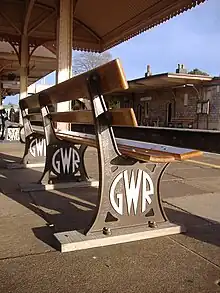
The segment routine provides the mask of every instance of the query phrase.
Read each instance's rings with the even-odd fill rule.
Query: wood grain
[[[92,111],[84,110],[81,110],[77,111],[61,112],[51,113],[50,115],[53,121],[56,122],[64,122],[80,124],[94,124],[93,114]],[[110,109],[109,113],[111,117],[111,125],[116,126],[127,126],[136,127],[138,126],[135,114],[132,108],[121,108],[119,109]]]
[[[38,93],[25,98],[20,101],[20,106],[22,109],[29,108],[35,108],[39,107],[39,98],[44,105],[56,104],[60,102],[75,100],[81,98],[89,98],[87,86],[87,80],[89,76],[92,72],[97,72],[100,77],[101,89],[103,95],[117,91],[128,89],[128,84],[122,67],[118,58],[103,65],[85,73],[81,74],[47,89],[44,90]]]
[[[167,146],[170,151],[162,150],[160,151],[153,149],[156,144],[144,143],[140,144],[135,142],[137,141],[116,139],[120,152],[125,155],[135,158],[139,160],[155,162],[159,163],[160,162],[171,162],[176,160],[181,161],[198,156],[202,155],[201,151],[187,149],[179,148],[173,148],[172,154],[171,151],[172,147]],[[87,145],[92,147],[96,147],[96,143],[95,136],[82,133],[76,133],[70,131],[65,133],[63,132],[57,132],[57,136],[62,139],[68,140],[68,141]],[[126,144],[122,142],[126,142]]]

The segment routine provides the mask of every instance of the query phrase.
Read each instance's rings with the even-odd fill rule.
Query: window
[[[209,99],[208,101],[200,102],[197,103],[197,114],[209,114],[209,103],[210,105]]]
[[[206,95],[206,99],[210,99],[212,95],[212,91],[209,89],[208,91],[207,89]]]
[[[147,118],[149,114],[149,103],[148,102],[144,102],[144,117]]]
[[[184,96],[184,106],[187,106],[188,104],[188,93],[185,93]]]

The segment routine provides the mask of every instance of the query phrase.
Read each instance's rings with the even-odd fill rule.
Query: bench
[[[107,110],[103,95],[129,88],[120,63],[117,59],[86,73],[79,75],[55,86],[21,100],[20,105],[22,112],[26,137],[35,133],[31,124],[31,114],[26,111],[40,106],[46,145],[46,158],[45,167],[40,182],[44,184],[50,184],[52,172],[57,176],[58,181],[66,182],[70,181],[74,183],[83,182],[88,183],[90,179],[87,174],[84,156],[86,148],[89,146],[97,148],[99,172],[98,201],[93,220],[83,233],[87,235],[108,235],[122,233],[135,230],[146,231],[146,227],[155,228],[160,224],[169,223],[163,208],[159,191],[160,181],[163,174],[170,162],[185,160],[203,154],[199,151],[172,147],[116,138],[113,131],[112,125],[124,125],[128,127],[137,127],[137,122],[133,110],[128,108],[124,109]],[[92,111],[82,110],[64,112],[51,112],[49,106],[62,102],[75,100],[84,97],[90,99]],[[95,135],[74,131],[74,124],[94,124]],[[73,123],[72,131],[63,131],[55,128],[56,122]],[[43,135],[40,129],[38,134]]]
[[[174,127],[182,127],[180,128],[184,127],[191,128],[193,127],[193,122],[194,124],[195,119],[191,117],[179,117],[177,118],[172,118],[170,124],[169,122],[169,126]]]

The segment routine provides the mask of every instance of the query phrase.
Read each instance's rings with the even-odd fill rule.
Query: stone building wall
[[[189,88],[179,89],[174,92],[170,90],[161,90],[147,91],[140,93],[128,93],[119,97],[110,97],[110,99],[117,99],[120,103],[120,107],[133,107],[138,121],[138,125],[163,126],[161,127],[168,126],[168,105],[171,104],[172,112],[172,119],[179,118],[188,118],[193,121],[193,128],[206,129],[213,129],[220,130],[220,81],[218,85],[213,85],[207,86],[199,90],[201,93],[201,99],[204,101],[210,100],[209,114],[197,114],[197,109],[198,95],[193,88]]]
[[[210,85],[210,86],[203,89],[203,101],[208,101],[208,99],[210,103],[209,106],[209,113],[208,115],[204,114],[200,114],[198,120],[198,128],[202,129],[219,130],[220,130],[220,86],[218,85]]]

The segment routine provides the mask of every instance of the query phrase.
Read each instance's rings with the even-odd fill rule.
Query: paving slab
[[[174,180],[170,181],[162,181],[160,189],[161,197],[163,199],[170,197],[183,197],[189,195],[200,194],[207,193],[207,189],[205,189],[195,186],[187,184],[185,181],[179,180]]]
[[[46,223],[43,218],[34,214],[26,214],[22,216],[8,217],[1,217],[0,226],[0,259],[6,258],[10,258],[19,257],[23,255],[43,253],[49,251],[53,250],[53,246],[55,242],[53,237],[50,228],[46,226]]]
[[[20,190],[19,184],[25,183],[29,183],[34,182],[34,183],[38,182],[40,178],[42,173],[42,169],[38,168],[34,169],[13,169],[15,170],[1,169],[0,172],[0,188],[3,193],[11,193]]]
[[[176,161],[171,163],[170,164],[167,169],[168,171],[171,170],[176,169],[174,170],[178,169],[185,170],[183,169],[187,169],[202,168],[200,167],[204,168],[208,168],[210,167],[206,167],[202,165],[203,166],[198,165],[193,162],[191,162],[187,160],[188,161],[179,161],[181,162]],[[197,157],[198,161],[202,161],[199,159],[202,157]]]
[[[166,202],[184,210],[192,214],[206,219],[214,223],[220,223],[220,193],[207,193],[205,194],[199,194],[176,198],[166,198]]]
[[[77,229],[82,229],[87,227],[91,221],[94,213],[94,209],[98,200],[98,192],[97,188],[80,188],[60,190],[55,190],[39,192],[30,192],[31,196],[36,204],[42,212],[43,217],[48,221],[46,222],[53,224],[55,232],[60,232]]]
[[[197,167],[199,168],[184,169],[180,169],[168,170],[167,172],[168,174],[177,176],[181,178],[188,179],[197,178],[201,178],[204,180],[208,178],[209,177],[220,177],[220,170],[218,169],[209,168]]]
[[[186,228],[186,232],[181,234],[171,236],[171,238],[188,249],[200,255],[215,265],[220,267],[220,224],[213,223],[206,219],[199,216],[194,215],[188,212],[185,212],[179,208],[173,206],[165,202],[164,205],[165,211],[170,221],[176,223],[181,223]]]
[[[170,236],[170,237],[188,249],[201,256],[206,259],[220,268],[220,225],[218,224],[214,224],[212,225],[192,226],[188,226],[187,228],[187,232],[183,234],[174,235]]]
[[[194,179],[189,179],[185,180],[185,183],[192,186],[199,188],[201,188],[205,190],[209,193],[218,192],[220,192],[220,176],[216,177],[208,177],[204,179],[205,178],[197,178],[196,180]]]
[[[0,193],[0,218],[5,217],[12,217],[24,215],[34,213],[30,210],[29,206],[32,202],[32,201],[28,194],[18,192],[16,193],[10,194],[10,196],[8,196],[2,193]]]
[[[204,155],[200,157],[193,158],[193,160],[207,163],[218,165],[220,165],[220,154],[216,154],[212,153],[214,154],[208,153],[204,153]]]
[[[200,257],[181,247],[172,240],[167,238],[159,238],[148,241],[141,241],[133,243],[117,245],[84,251],[64,254],[54,253],[46,253],[42,255],[30,256],[22,258],[4,260],[0,262],[0,275],[1,277],[0,288],[1,293],[58,292],[56,293],[81,292],[103,292],[118,292],[127,293],[140,292],[159,293],[163,292],[168,293],[190,292],[209,293],[215,293],[220,292],[220,287],[214,283],[219,279],[220,270]]]

